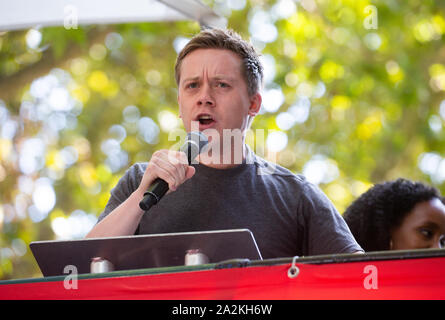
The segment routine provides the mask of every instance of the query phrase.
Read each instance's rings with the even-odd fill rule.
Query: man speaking
[[[307,181],[304,177],[263,159],[255,154],[245,143],[246,133],[253,119],[259,112],[262,100],[260,92],[263,78],[263,68],[254,47],[231,30],[210,29],[202,31],[191,40],[178,55],[175,68],[175,75],[178,88],[179,115],[187,132],[201,132],[209,139],[208,149],[198,155],[190,165],[186,153],[181,151],[157,150],[148,163],[137,163],[130,167],[112,191],[108,202],[97,223],[89,233],[86,238],[108,237],[138,234],[150,234],[248,228],[252,231],[263,258],[271,258],[357,252],[362,250],[353,237],[343,219],[330,201],[319,188]],[[169,191],[147,211],[141,209],[140,203],[152,185],[164,179]]]

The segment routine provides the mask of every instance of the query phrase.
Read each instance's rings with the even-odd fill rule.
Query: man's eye
[[[191,82],[193,83],[188,83],[186,86],[186,88],[196,88],[197,87],[197,83],[195,82]]]
[[[227,88],[230,86],[228,84],[223,82],[220,82],[216,85],[219,85],[217,86],[223,88]]]

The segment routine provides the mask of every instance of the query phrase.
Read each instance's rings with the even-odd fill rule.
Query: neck
[[[242,141],[228,145],[227,144],[222,147],[216,144],[210,144],[206,152],[201,153],[198,159],[199,163],[203,164],[209,167],[220,169],[226,169],[230,168],[235,167],[245,162],[246,157],[247,153],[247,148],[245,144],[243,139]]]

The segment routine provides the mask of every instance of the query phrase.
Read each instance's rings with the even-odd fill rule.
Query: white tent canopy
[[[227,22],[225,18],[218,15],[198,0],[14,0],[10,1],[2,0],[0,4],[0,31],[6,31],[49,26],[63,26],[71,28],[75,25],[94,24],[109,24],[134,22],[189,20],[196,20],[204,27],[225,27]]]

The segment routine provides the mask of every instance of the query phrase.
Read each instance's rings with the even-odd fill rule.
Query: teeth
[[[201,115],[200,117],[199,115],[199,120],[206,120],[211,119],[213,118],[209,115]]]

